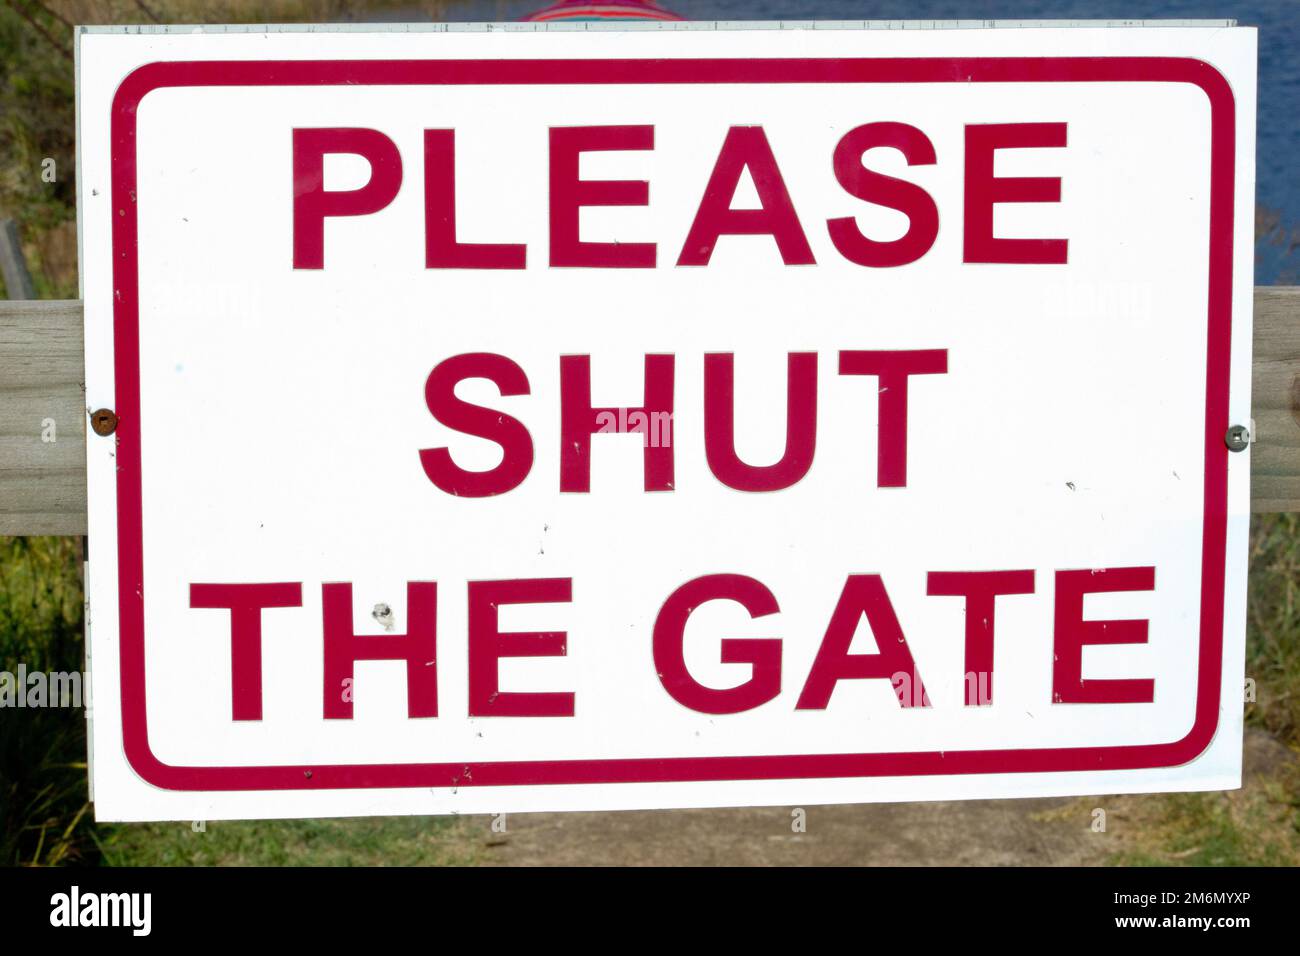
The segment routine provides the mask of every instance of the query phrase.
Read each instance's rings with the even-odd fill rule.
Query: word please
[[[367,128],[297,128],[293,130],[293,268],[324,269],[326,218],[365,216],[384,210],[398,195],[404,180],[403,158],[393,139],[378,130]],[[678,266],[707,266],[719,241],[728,236],[769,236],[786,265],[815,265],[814,254],[763,126],[730,126],[675,261]],[[828,160],[837,181],[849,198],[895,210],[908,218],[908,228],[900,238],[881,241],[863,234],[852,202],[824,225],[835,248],[846,261],[865,267],[897,267],[917,261],[932,248],[939,231],[939,210],[933,197],[920,185],[867,168],[867,152],[884,147],[899,151],[910,166],[932,166],[938,161],[932,141],[920,129],[902,122],[874,122],[851,129],[838,142]],[[623,238],[610,242],[583,241],[579,225],[582,208],[649,206],[650,182],[642,180],[582,179],[579,170],[582,153],[654,150],[656,127],[649,125],[550,127],[549,132],[549,263],[551,267],[652,268],[658,265],[658,243]],[[1062,184],[1057,177],[995,177],[995,154],[998,150],[1066,147],[1067,126],[1061,122],[966,125],[964,132],[963,259],[965,263],[1064,264],[1067,260],[1067,239],[995,237],[994,209],[1002,203],[1060,203]],[[470,243],[457,239],[456,131],[452,129],[423,130],[424,243],[427,269],[525,269],[527,244],[514,242]],[[368,162],[371,174],[363,186],[349,190],[325,190],[325,155],[358,155]],[[732,208],[746,171],[758,196],[758,208]],[[520,159],[512,156],[498,158],[504,170]]]
[[[698,577],[677,588],[661,606],[651,632],[653,663],[660,685],[673,700],[701,714],[732,714],[750,710],[776,698],[782,687],[782,638],[721,638],[717,644],[720,663],[749,665],[750,676],[738,686],[717,689],[695,680],[685,663],[684,634],[691,615],[706,602],[726,601],[738,604],[755,620],[781,611],[776,596],[761,582],[745,575],[722,573]],[[880,574],[852,574],[847,577],[795,706],[799,710],[825,710],[840,681],[889,680],[901,707],[930,707],[930,699]],[[409,718],[438,717],[437,583],[416,581],[407,583],[407,634],[358,635],[353,628],[352,584],[327,582],[321,586],[323,627],[323,716],[327,719],[351,719],[357,660],[388,660],[405,662]],[[503,691],[498,684],[501,658],[567,656],[567,632],[502,632],[498,622],[502,606],[571,603],[572,578],[538,578],[468,582],[468,716],[566,717],[575,715],[575,693]],[[1054,704],[1151,703],[1154,699],[1153,679],[1085,679],[1081,673],[1085,645],[1141,644],[1147,642],[1147,620],[1084,620],[1085,594],[1154,590],[1155,568],[1141,567],[1055,571],[1052,682]],[[302,607],[302,583],[277,583],[198,583],[190,585],[190,607],[229,611],[231,631],[232,720],[262,720],[262,650],[264,610]],[[1036,593],[1033,570],[929,572],[926,595],[965,601],[964,650],[966,673],[981,675],[978,685],[966,682],[966,706],[992,704],[997,599]],[[877,642],[877,653],[849,653],[854,634],[864,616]]]

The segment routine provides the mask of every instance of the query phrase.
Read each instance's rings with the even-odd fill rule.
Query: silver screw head
[[[1240,452],[1246,450],[1250,444],[1251,436],[1248,428],[1243,425],[1233,425],[1227,431],[1225,437],[1225,443],[1228,449],[1233,452]]]

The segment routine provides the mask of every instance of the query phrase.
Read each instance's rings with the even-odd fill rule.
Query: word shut
[[[475,498],[503,494],[519,486],[532,471],[535,447],[527,426],[512,415],[465,401],[455,393],[458,385],[473,378],[491,382],[504,398],[530,394],[530,382],[523,368],[508,357],[493,353],[464,353],[439,362],[425,381],[425,401],[430,414],[445,427],[495,443],[502,450],[501,462],[487,470],[469,470],[457,464],[446,446],[419,450],[419,459],[427,477],[437,488],[451,495]],[[673,434],[676,355],[651,353],[644,358],[644,398],[640,407],[593,406],[590,355],[560,356],[560,493],[589,493],[593,434],[637,434],[644,448],[644,491],[672,491],[676,487]],[[736,450],[735,354],[713,353],[704,356],[704,443],[709,470],[724,486],[743,492],[772,492],[791,487],[806,475],[813,462],[817,440],[819,355],[813,351],[787,355],[785,443],[781,458],[769,465],[756,465],[743,461]],[[877,418],[877,487],[904,487],[907,483],[908,413],[909,382],[916,376],[943,375],[949,370],[947,349],[913,350],[842,350],[837,357],[839,376],[872,377],[878,382],[875,399],[868,403]]]

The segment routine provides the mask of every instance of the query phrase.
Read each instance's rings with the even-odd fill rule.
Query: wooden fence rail
[[[81,534],[86,532],[85,434],[88,415],[84,394],[82,311],[80,301],[0,301],[0,535]],[[1256,442],[1252,450],[1252,509],[1257,512],[1300,511],[1300,287],[1259,287],[1255,296],[1253,411]]]
[[[1255,297],[1252,388],[1252,416],[1255,422],[1255,444],[1252,449],[1252,510],[1259,512],[1300,512],[1300,287],[1256,287]]]

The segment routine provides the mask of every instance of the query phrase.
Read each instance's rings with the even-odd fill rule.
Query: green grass
[[[227,865],[261,866],[468,865],[477,862],[482,839],[475,839],[461,820],[453,817],[398,817],[319,820],[207,822],[205,832],[194,832],[188,823],[146,824],[123,824],[102,828],[103,863],[118,866]]]
[[[96,857],[87,802],[84,711],[70,708],[0,709],[0,864],[53,864],[90,860]],[[78,672],[83,668],[82,607],[78,539],[0,537],[0,670],[15,674],[20,663],[32,671]]]
[[[1127,798],[1131,802],[1143,801],[1130,824],[1134,838],[1109,861],[1116,866],[1300,866],[1300,806],[1295,789],[1300,777],[1294,767],[1276,776],[1248,781],[1242,791],[1172,794],[1157,797]]]
[[[1250,562],[1246,675],[1256,680],[1256,702],[1247,705],[1247,722],[1263,727],[1295,749],[1300,749],[1300,514],[1257,516],[1252,526]]]

